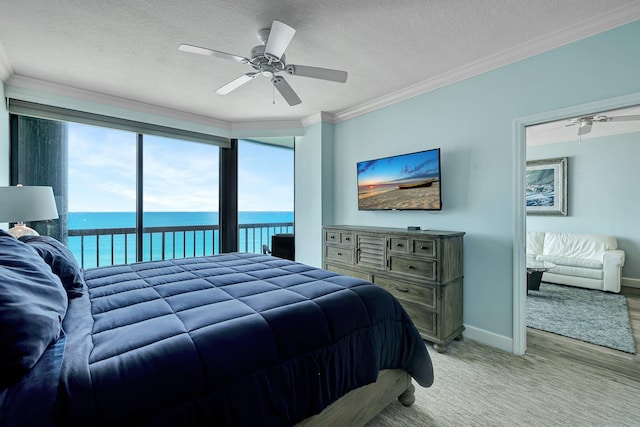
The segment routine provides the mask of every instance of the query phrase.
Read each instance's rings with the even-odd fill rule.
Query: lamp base
[[[40,234],[32,228],[26,226],[24,223],[18,223],[13,227],[6,232],[17,239],[22,236],[37,236]]]

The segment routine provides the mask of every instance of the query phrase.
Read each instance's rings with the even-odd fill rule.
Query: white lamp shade
[[[52,188],[47,186],[12,186],[10,187],[0,187],[0,222],[22,222],[54,219],[58,219],[58,213]]]

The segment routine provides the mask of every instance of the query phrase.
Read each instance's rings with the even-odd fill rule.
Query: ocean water
[[[163,259],[167,259],[216,254],[220,252],[219,243],[219,230],[212,230],[165,233],[164,239],[162,233],[143,233],[143,261]],[[76,258],[85,268],[134,262],[136,258],[136,243],[135,234],[98,236],[92,235],[83,237],[71,235],[68,239],[68,246]],[[271,235],[279,233],[293,233],[293,227],[256,226],[247,228],[241,225],[264,224],[293,223],[293,212],[239,212],[239,251],[261,253],[263,243],[271,247]],[[135,212],[69,212],[68,217],[68,230],[81,230],[135,227]],[[145,212],[144,217],[144,227],[194,226],[209,225],[214,226],[218,224],[218,212]]]
[[[68,217],[68,229],[90,229],[135,227],[135,212],[69,212]],[[171,226],[194,225],[218,225],[218,212],[146,212],[144,216],[144,227]],[[293,222],[293,212],[255,212],[239,212],[239,224],[251,224]]]

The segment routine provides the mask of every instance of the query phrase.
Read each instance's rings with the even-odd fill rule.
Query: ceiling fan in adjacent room
[[[216,94],[225,95],[261,75],[270,78],[273,85],[280,93],[290,106],[300,104],[301,100],[285,79],[278,74],[284,72],[289,75],[307,77],[336,82],[345,83],[347,79],[347,72],[338,70],[300,65],[287,64],[284,52],[289,45],[295,33],[295,29],[279,21],[274,20],[270,29],[263,29],[258,32],[258,38],[262,41],[263,45],[253,47],[249,58],[201,47],[185,44],[179,45],[179,50],[187,52],[225,59],[244,64],[250,65],[255,71],[244,74],[216,90]]]
[[[565,126],[578,126],[578,136],[581,136],[590,132],[594,123],[598,122],[599,123],[614,122],[631,121],[640,120],[640,115],[614,116],[610,116],[602,115],[598,114],[571,119]]]

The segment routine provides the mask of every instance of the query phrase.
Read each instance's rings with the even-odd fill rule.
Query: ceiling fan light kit
[[[274,20],[270,29],[262,29],[258,31],[258,38],[263,44],[252,48],[250,59],[228,53],[186,44],[181,44],[178,49],[185,52],[192,53],[230,60],[251,66],[256,72],[244,74],[216,90],[215,93],[224,96],[260,75],[270,78],[273,85],[291,107],[300,104],[301,100],[285,78],[276,74],[283,72],[289,75],[312,78],[340,83],[345,83],[348,75],[346,71],[300,65],[286,64],[285,52],[295,34],[295,29],[279,21]]]

